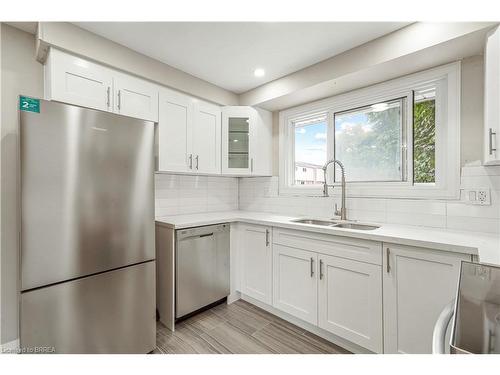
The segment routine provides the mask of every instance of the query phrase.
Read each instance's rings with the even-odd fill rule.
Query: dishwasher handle
[[[205,226],[190,228],[176,230],[177,241],[182,241],[187,239],[200,238],[206,237],[215,236],[220,233],[227,232],[229,231],[229,224],[221,224],[219,225],[215,225]]]

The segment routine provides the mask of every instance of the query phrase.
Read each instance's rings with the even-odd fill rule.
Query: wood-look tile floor
[[[269,354],[277,353],[282,354],[348,354],[346,350],[300,328],[259,308],[244,301],[240,300],[230,305],[222,304],[196,315],[177,324],[175,332],[171,331],[158,321],[157,326],[157,347],[153,353],[160,354]]]

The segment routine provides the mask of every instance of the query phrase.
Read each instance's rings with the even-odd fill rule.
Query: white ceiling
[[[78,22],[77,25],[120,44],[226,89],[236,93],[241,93],[321,61],[403,27],[410,23],[394,22],[373,22],[283,23],[246,22],[238,23],[207,22],[203,23],[189,22]],[[253,73],[256,68],[264,68],[266,73],[264,77],[256,78]]]

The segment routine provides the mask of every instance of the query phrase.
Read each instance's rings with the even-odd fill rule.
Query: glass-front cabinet
[[[227,143],[228,150],[228,168],[248,169],[250,161],[249,150],[249,129],[250,117],[228,117],[228,145]]]
[[[256,125],[256,118],[254,108],[243,106],[232,106],[230,107],[224,107],[222,111],[222,149],[223,173],[230,174],[241,175],[252,174],[254,166],[253,149],[253,138],[255,137]]]
[[[222,175],[236,175],[243,176],[247,175],[258,176],[272,176],[272,170],[273,151],[272,128],[272,113],[266,110],[260,108],[247,106],[228,106],[222,108],[222,135],[221,139],[222,147]]]

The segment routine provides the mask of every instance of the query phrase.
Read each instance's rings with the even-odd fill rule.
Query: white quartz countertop
[[[500,236],[496,234],[491,234],[476,232],[471,232],[413,226],[389,224],[378,224],[381,228],[366,231],[322,226],[297,223],[291,221],[302,217],[287,216],[261,212],[239,211],[216,212],[182,215],[156,217],[156,223],[174,229],[178,229],[223,223],[240,222],[263,225],[350,237],[414,246],[446,251],[478,255],[481,262],[500,265]]]

